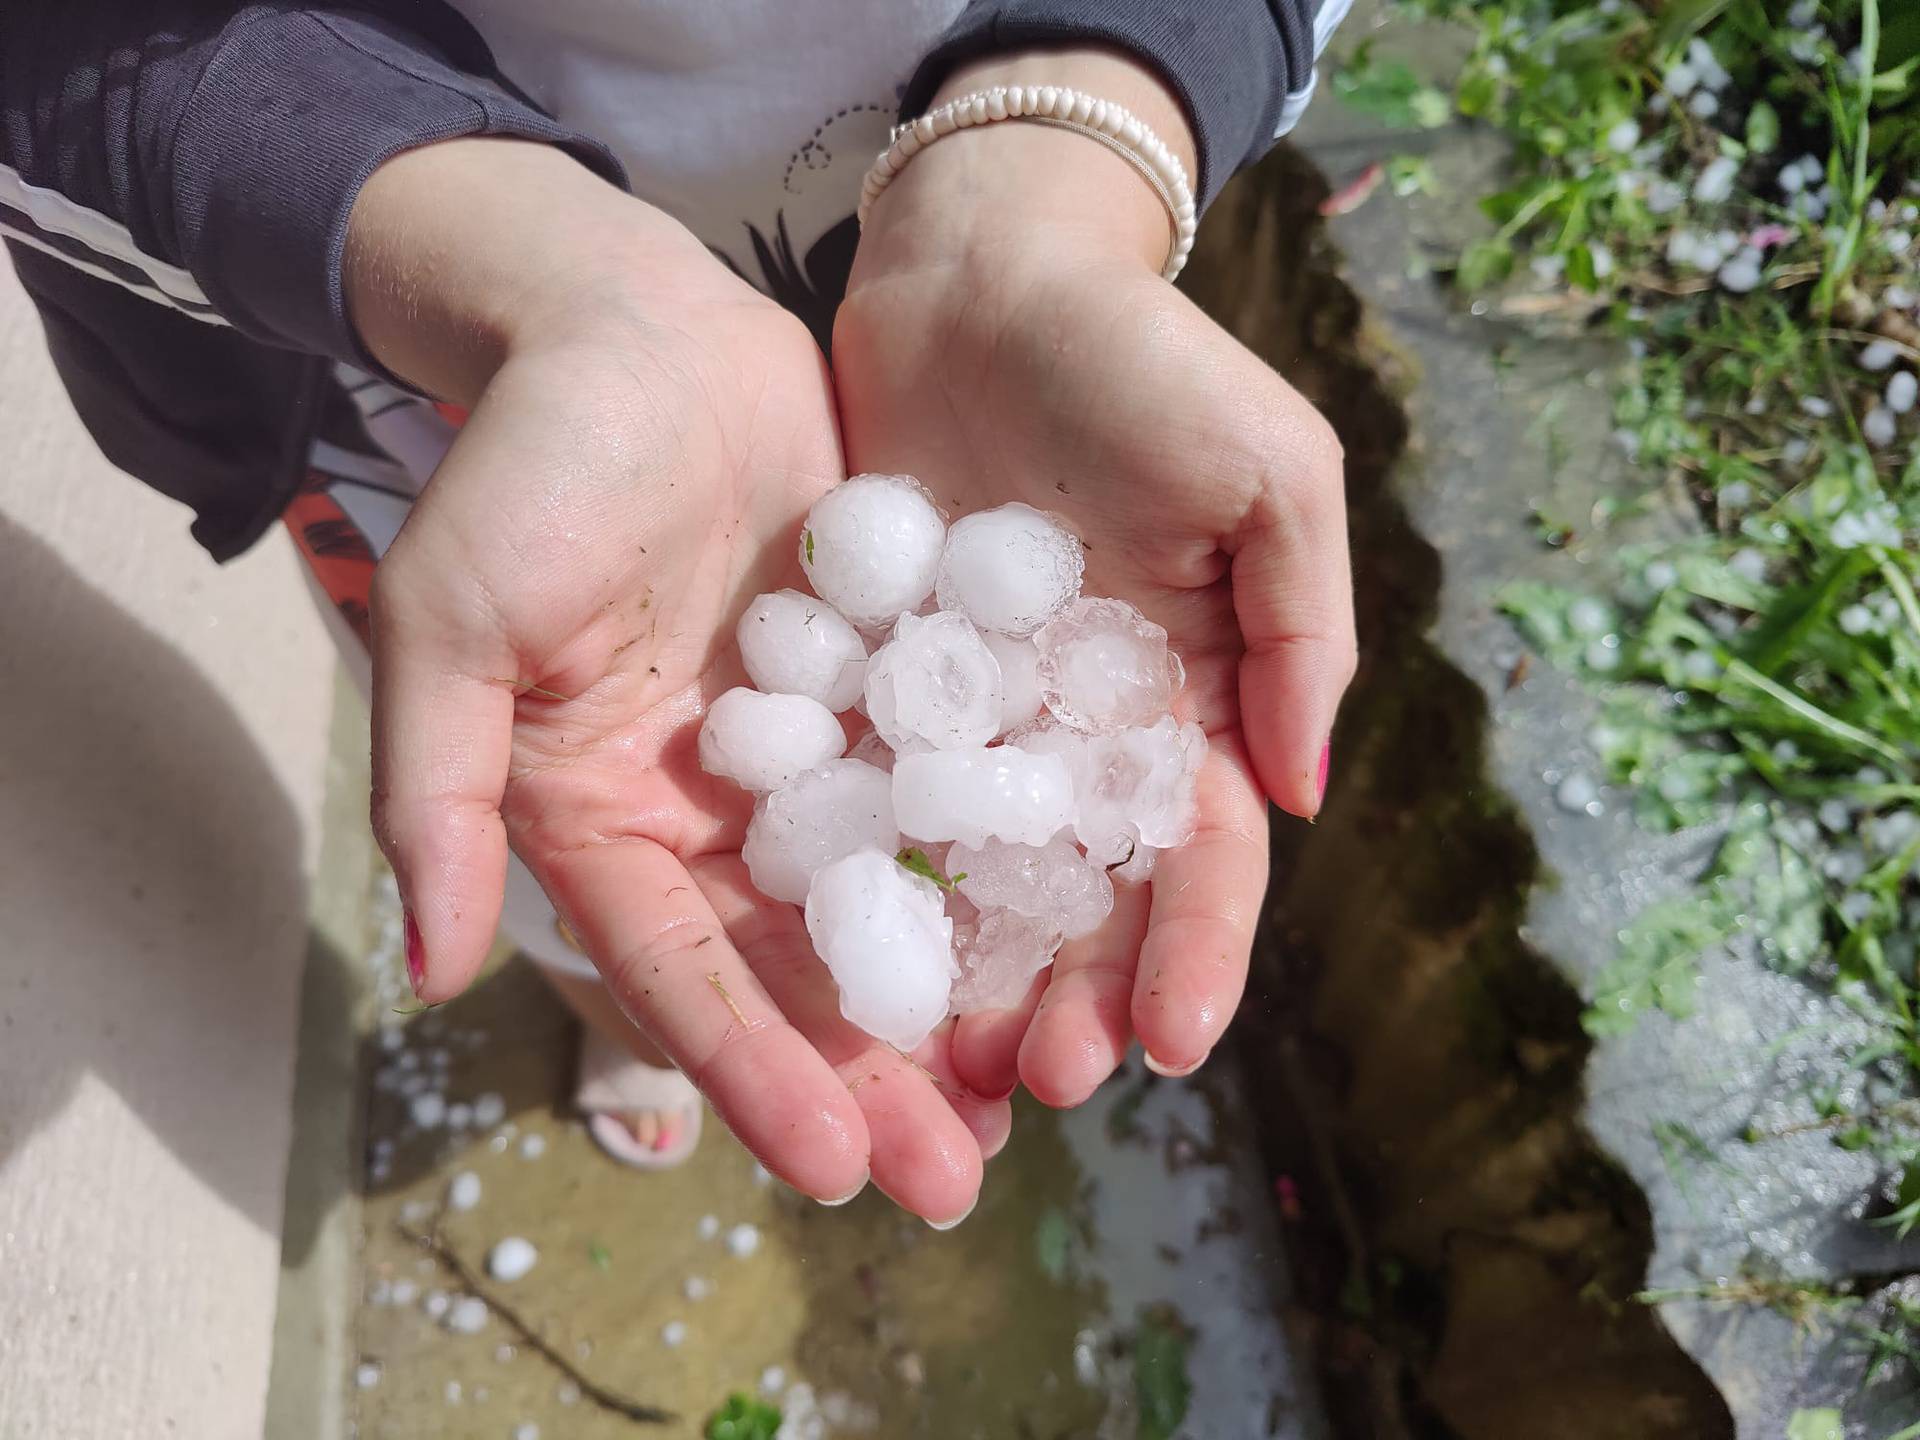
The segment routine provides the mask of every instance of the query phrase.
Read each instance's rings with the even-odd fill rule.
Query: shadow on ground
[[[0,1003],[0,1044],[34,1061],[0,1090],[0,1167],[64,1104],[84,1074],[107,1083],[170,1150],[264,1232],[279,1227],[281,1196],[275,1163],[261,1163],[251,1086],[286,1082],[286,1037],[257,1022],[256,984],[285,917],[306,913],[301,826],[279,782],[230,706],[175,649],[88,585],[46,544],[0,516],[0,563],[6,570],[8,602],[0,611],[0,790],[11,832],[36,838],[6,856],[0,887],[10,950]]]

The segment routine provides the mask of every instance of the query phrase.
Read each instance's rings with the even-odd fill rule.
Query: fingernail
[[[1316,790],[1316,810],[1324,802],[1330,767],[1330,755],[1331,745],[1329,740],[1324,744],[1319,763]]]
[[[954,1229],[967,1219],[977,1206],[979,1198],[977,1193],[975,1199],[966,1211],[950,1220],[942,1222],[927,1220],[928,1225],[936,1231],[944,1232]]]
[[[826,1207],[839,1207],[848,1204],[860,1194],[867,1186],[871,1178],[870,1170],[864,1173],[856,1186],[838,1198],[823,1199],[817,1202]]]
[[[1187,1066],[1182,1067],[1170,1066],[1156,1060],[1150,1052],[1143,1052],[1143,1061],[1147,1068],[1154,1073],[1165,1078],[1179,1078],[1192,1074],[1204,1064],[1208,1056],[1204,1055]]]
[[[425,975],[424,947],[418,926],[410,910],[404,910],[403,915],[404,949],[406,966],[409,982],[417,998],[421,996]]]

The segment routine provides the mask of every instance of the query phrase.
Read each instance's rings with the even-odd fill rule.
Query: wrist
[[[717,270],[707,252],[678,223],[609,185],[554,147],[516,140],[458,139],[409,150],[383,164],[364,185],[350,215],[343,265],[348,315],[365,349],[386,370],[431,395],[471,406],[509,355],[591,339],[633,319],[648,297],[685,296],[688,277]]]
[[[855,273],[942,265],[974,255],[1000,256],[1036,244],[1063,247],[1090,260],[1136,262],[1158,273],[1168,257],[1171,231],[1167,209],[1150,184],[1121,157],[1086,137],[1048,125],[1021,120],[982,125],[946,136],[918,152],[873,204],[857,255]],[[996,85],[1065,86],[1124,106],[1173,150],[1191,176],[1196,162],[1193,136],[1180,102],[1154,72],[1115,51],[1079,49],[1029,52],[986,60],[956,70],[933,97],[932,106]]]

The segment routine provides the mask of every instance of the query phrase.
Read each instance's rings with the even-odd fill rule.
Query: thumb
[[[407,969],[414,992],[425,1003],[440,1003],[463,991],[484,963],[500,916],[507,861],[507,842],[500,807],[508,773],[515,700],[509,684],[514,664],[507,646],[461,636],[460,628],[433,619],[439,606],[425,600],[411,576],[389,556],[376,573],[371,608],[373,644],[373,829],[395,874],[403,901]]]
[[[1270,801],[1292,814],[1311,818],[1320,810],[1330,764],[1331,732],[1339,703],[1356,669],[1356,648],[1341,448],[1327,423],[1300,397],[1289,391],[1275,453],[1292,457],[1281,466],[1266,462],[1260,491],[1228,544],[1234,605],[1246,647],[1239,674],[1241,713],[1255,774]]]

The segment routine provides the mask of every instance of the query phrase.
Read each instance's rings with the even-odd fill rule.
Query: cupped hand
[[[1006,1138],[1007,1106],[972,1095],[956,1078],[946,1034],[908,1059],[847,1024],[795,908],[756,895],[739,854],[751,798],[699,770],[694,739],[706,703],[744,678],[732,626],[751,595],[799,581],[793,541],[808,505],[844,474],[824,360],[801,325],[728,274],[688,234],[549,151],[482,140],[415,151],[376,173],[356,210],[348,263],[356,323],[370,350],[406,379],[471,405],[471,415],[377,572],[373,599],[375,826],[417,930],[420,997],[436,1003],[462,991],[484,961],[498,918],[509,843],[541,882],[627,1012],[694,1081],[741,1140],[776,1174],[819,1200],[843,1199],[871,1178],[904,1206],[938,1223],[964,1216],[977,1195],[983,1158]],[[556,254],[554,215],[568,215],[574,250]]]
[[[1186,1074],[1209,1055],[1240,1000],[1267,873],[1266,801],[1310,818],[1321,804],[1334,713],[1356,663],[1339,444],[1313,407],[1157,274],[1168,247],[1165,212],[1137,175],[1083,137],[1015,123],[957,135],[924,149],[873,207],[835,334],[833,365],[850,468],[916,474],[955,514],[1017,500],[1059,514],[1086,544],[1086,592],[1124,597],[1165,628],[1188,673],[1176,711],[1209,733],[1194,841],[1162,856],[1148,886],[1120,890],[1113,917],[1096,935],[1068,944],[1019,1010],[962,1019],[952,1050],[961,1076],[980,1093],[1001,1094],[1019,1078],[1046,1103],[1078,1105],[1112,1072],[1137,1034],[1155,1070]]]

